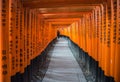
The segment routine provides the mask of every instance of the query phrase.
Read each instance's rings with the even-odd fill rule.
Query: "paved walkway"
[[[55,47],[47,53],[50,54],[51,56],[51,58],[49,66],[45,76],[42,82],[87,82],[82,72],[80,67],[79,66],[72,53],[68,46],[68,44],[67,40],[63,39],[59,39],[57,43],[56,41],[56,44],[52,45]]]

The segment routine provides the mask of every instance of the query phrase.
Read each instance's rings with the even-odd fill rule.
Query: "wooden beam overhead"
[[[72,24],[70,24],[52,24],[52,26],[68,26]]]
[[[82,5],[89,5],[100,4],[104,2],[106,2],[106,0],[23,0],[23,3],[24,7],[35,8],[48,8],[52,7],[50,8],[62,7],[69,6]]]
[[[83,13],[79,12],[73,13],[75,12],[71,13],[63,13],[51,14],[42,14],[45,19],[49,19],[58,18],[80,18],[84,16],[85,14],[89,14],[93,12],[85,12]]]
[[[55,21],[57,22],[50,22],[53,28],[54,27],[67,27],[71,25],[74,21],[68,22],[69,21],[64,22],[60,21]]]
[[[47,19],[44,21],[49,22],[57,22],[55,21],[62,22],[67,22],[65,21],[70,22],[79,21],[81,19],[79,18],[60,18],[58,19]]]
[[[64,16],[69,15],[80,15],[87,14],[91,14],[93,12],[91,11],[87,12],[78,12],[66,13],[53,13],[45,14],[41,14],[44,16],[48,16],[61,15],[66,15]]]
[[[52,19],[65,18],[82,18],[84,16],[82,15],[65,15],[67,16],[63,15],[53,15],[51,16],[44,16],[44,19]]]
[[[83,13],[81,12],[85,13],[85,12],[93,10],[96,6],[74,6],[72,7],[64,7],[50,8],[39,8],[39,13],[41,14],[54,13],[71,13],[79,12]]]

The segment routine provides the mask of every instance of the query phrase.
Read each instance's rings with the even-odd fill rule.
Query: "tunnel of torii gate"
[[[120,26],[120,0],[0,0],[0,82],[38,82],[36,81],[31,81],[29,75],[30,75],[29,71],[31,68],[33,73],[38,65],[38,63],[45,64],[44,59],[46,53],[48,49],[56,40],[57,35],[57,31],[59,31],[61,36],[68,39],[72,44],[72,48],[73,52],[79,49],[77,53],[83,53],[78,55],[82,56],[85,61],[85,65],[84,69],[91,72],[91,76],[94,75],[95,81],[90,82],[120,82]],[[78,60],[81,58],[77,58]]]

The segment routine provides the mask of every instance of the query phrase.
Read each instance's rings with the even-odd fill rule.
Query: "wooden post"
[[[0,81],[3,82],[2,73],[3,69],[2,68],[2,36],[3,38],[2,31],[2,12],[0,12],[0,72],[1,70],[0,75]],[[2,11],[2,0],[0,2],[0,11]]]
[[[0,28],[1,32],[0,31],[1,37],[0,35],[1,39],[1,45],[0,46],[1,46],[0,50],[1,48],[1,52],[2,62],[1,60],[2,69],[1,74],[2,72],[2,78],[1,82],[10,82],[11,73],[10,72],[10,67],[11,65],[10,60],[11,54],[9,52],[9,47],[10,43],[9,45],[10,39],[9,32],[10,34],[9,30],[10,32],[11,22],[11,0],[7,1],[3,0],[1,0],[2,2],[2,13],[1,11],[2,17],[1,16],[2,21],[1,22],[2,24]]]
[[[25,63],[24,58],[25,58],[24,53],[24,43],[25,45],[24,36],[24,9],[25,8],[21,7],[21,11],[20,16],[21,20],[20,18],[20,73],[24,73],[24,67]]]
[[[110,44],[111,42],[110,51],[110,76],[113,77],[114,77],[114,69],[115,61],[115,57],[116,43],[116,20],[117,14],[116,16],[117,13],[113,11],[116,11],[117,8],[116,7],[117,3],[114,3],[115,0],[111,0],[111,4],[110,2],[111,8],[110,7],[111,11],[111,24],[110,22],[111,26],[110,29],[111,27],[111,32],[110,36],[111,34],[110,39]]]
[[[114,4],[116,4],[116,11],[113,13],[116,13],[116,48],[115,61],[115,69],[114,74],[115,72],[114,76],[115,74],[115,81],[118,82],[120,81],[120,63],[119,65],[120,59],[120,1],[118,0],[114,1]]]

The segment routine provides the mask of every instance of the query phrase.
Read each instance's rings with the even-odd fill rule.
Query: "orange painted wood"
[[[9,30],[11,26],[11,22],[10,24],[11,20],[11,10],[10,12],[11,8],[10,10],[11,6],[11,0],[7,1],[7,2],[2,0],[2,13],[1,11],[2,15],[1,20],[2,26],[0,27],[1,33],[0,32],[1,36],[1,46],[0,44],[2,52],[1,54],[2,60],[1,59],[2,64],[0,65],[2,65],[2,69],[1,74],[2,72],[2,78],[1,76],[2,80],[1,82],[10,82],[10,75],[11,77],[10,68],[11,64],[10,61],[9,46],[10,37],[9,34]]]
[[[98,52],[98,59],[99,63],[98,61],[99,65],[98,63],[99,67],[101,67],[102,57],[102,41],[103,43],[102,39],[103,40],[102,36],[103,36],[102,32],[103,34],[102,29],[103,29],[102,22],[102,11],[101,13],[102,9],[102,7],[101,5],[98,9],[98,23],[99,27],[98,25],[99,34],[98,32],[99,37],[97,38],[99,38],[98,43],[99,43]]]
[[[28,60],[27,56],[28,52],[27,54],[27,27],[28,23],[27,25],[28,18],[27,20],[28,16],[27,18],[27,12],[28,12],[26,8],[25,11],[25,17],[24,15],[25,19],[24,23],[25,22],[24,24],[25,26],[24,29],[24,41],[25,39],[24,46],[24,58],[25,56],[24,61],[25,69],[27,66],[27,58]]]
[[[115,72],[114,70],[115,74],[115,81],[118,82],[120,81],[120,69],[119,71],[120,67],[119,63],[120,61],[120,12],[119,14],[120,10],[120,1],[119,0],[115,0],[116,5],[117,4],[116,8],[117,6],[116,10],[117,8],[116,15],[116,48],[115,61]]]
[[[17,7],[16,12],[16,40],[15,38],[16,44],[16,63],[15,67],[16,69],[16,73],[19,72],[20,72],[20,5],[21,5],[19,0],[15,1],[17,2],[17,6],[15,7]]]
[[[105,53],[104,48],[105,44],[104,46],[105,40],[105,33],[106,35],[105,28],[105,19],[106,21],[105,17],[106,17],[104,9],[104,5],[101,6],[102,16],[102,38],[101,36],[102,40],[101,48],[102,46],[101,53],[101,61],[100,59],[101,63],[101,67],[104,71],[104,62],[105,60],[104,55]]]
[[[92,46],[92,50],[91,48],[92,52],[91,54],[92,58],[96,59],[95,58],[95,43],[94,45],[95,41],[95,18],[94,13],[95,15],[94,10],[91,16],[92,17],[91,20],[92,24],[91,22],[91,28],[92,40],[92,44],[91,42]]]
[[[20,25],[20,31],[21,29],[20,34],[20,73],[24,73],[24,63],[25,65],[24,61],[25,63],[24,58],[25,58],[24,53],[24,43],[25,45],[24,38],[24,9],[25,8],[21,7],[21,11],[20,18],[21,18]]]
[[[3,38],[2,31],[2,12],[0,12],[0,72],[1,70],[0,75],[0,81],[3,81],[2,74],[3,69],[2,68],[2,45],[3,47],[2,42],[2,36]],[[2,0],[0,2],[0,11],[2,11]]]
[[[111,35],[110,33],[111,36],[110,37],[111,41],[110,39],[111,43],[110,41],[111,44],[110,49],[111,47],[110,52],[110,76],[114,77],[114,69],[115,61],[115,57],[116,51],[115,53],[116,47],[116,16],[117,18],[116,14],[118,13],[114,12],[116,9],[117,8],[113,8],[118,4],[115,3],[114,5],[114,0],[111,0],[111,5],[110,3],[111,7]]]
[[[32,29],[31,34],[31,48],[32,46],[31,53],[31,59],[34,59],[34,47],[33,49],[34,45],[34,22],[33,18],[34,12],[35,11],[31,10],[31,31]]]
[[[101,56],[101,47],[102,49],[101,44],[101,37],[102,39],[101,32],[102,34],[101,30],[102,32],[101,28],[102,30],[101,21],[101,16],[100,5],[97,9],[97,44],[98,42],[97,51],[97,59],[99,67],[100,67],[100,64],[101,60],[100,62]]]
[[[13,32],[10,34],[10,40],[12,41],[10,42],[10,48],[12,48],[10,49],[11,52],[10,53],[11,53],[11,58],[10,59],[12,59],[10,61],[11,62],[11,67],[10,67],[11,69],[10,70],[11,71],[11,76],[15,75],[16,71],[15,65],[16,65],[16,45],[12,45],[15,44],[16,42],[15,42],[15,39],[16,39],[16,33],[15,32]],[[13,8],[14,12],[11,12],[11,17],[12,17],[11,23],[12,23],[11,28],[10,28],[13,31],[13,30],[16,31],[16,28],[13,28],[13,27],[16,27],[16,10],[15,9],[16,9],[16,5],[14,5],[15,2],[12,1],[12,8]],[[15,22],[14,24],[13,22]],[[14,34],[15,36],[13,36]],[[13,16],[13,15],[15,15]],[[12,10],[12,9],[11,9]],[[12,49],[12,50],[11,50]]]
[[[58,1],[54,0],[49,1],[45,0],[47,1],[36,0],[34,1],[30,0],[32,1],[26,0],[28,1],[24,1],[24,5],[25,7],[38,8],[47,8],[52,7],[53,8],[57,7],[61,7],[62,4],[62,7],[71,6],[75,6],[84,5],[88,4],[86,5],[92,4],[93,5],[97,5],[97,3],[102,3],[107,1],[105,0],[96,0],[98,1],[92,0],[87,1],[83,0],[68,0],[70,1],[64,0],[56,0]]]
[[[106,4],[106,18],[105,22],[106,20],[105,25],[105,33],[106,31],[105,40],[105,52],[104,55],[105,53],[104,57],[105,59],[104,66],[105,66],[104,69],[105,75],[109,76],[110,74],[110,17],[108,15],[108,6]],[[109,19],[109,20],[108,21],[108,19]]]
[[[87,47],[86,45],[86,51],[89,55],[90,57],[92,53],[92,52],[91,49],[92,49],[91,45],[92,47],[92,38],[91,40],[92,36],[92,34],[91,23],[92,25],[91,20],[91,14],[87,14],[86,17],[86,36],[87,44],[86,42]]]

